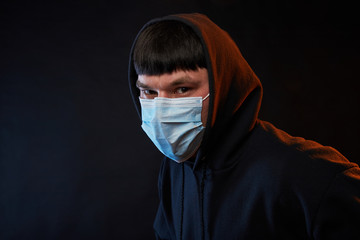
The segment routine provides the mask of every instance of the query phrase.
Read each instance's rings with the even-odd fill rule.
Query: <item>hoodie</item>
[[[154,224],[156,239],[327,239],[357,239],[360,225],[360,170],[357,164],[350,162],[335,149],[298,137],[294,137],[266,122],[258,119],[262,96],[262,88],[261,83],[244,58],[235,43],[227,33],[202,14],[178,14],[156,19],[147,23],[140,31],[155,22],[166,20],[174,20],[182,22],[191,27],[201,40],[205,51],[209,79],[210,103],[207,125],[202,142],[195,159],[179,164],[165,157],[160,168],[158,185],[160,202]],[[139,93],[135,84],[137,76],[130,51],[129,78],[130,89],[136,109],[140,115]]]

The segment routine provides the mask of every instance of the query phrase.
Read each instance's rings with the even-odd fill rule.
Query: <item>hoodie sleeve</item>
[[[315,218],[313,232],[314,239],[320,240],[325,239],[359,239],[360,217],[360,167],[353,167],[337,175],[329,187],[320,204],[317,215]]]

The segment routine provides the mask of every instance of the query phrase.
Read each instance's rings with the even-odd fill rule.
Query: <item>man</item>
[[[143,27],[135,40],[130,56],[129,77],[131,91],[135,105],[142,119],[142,127],[153,142],[166,157],[163,161],[159,176],[159,190],[160,202],[154,226],[157,239],[358,239],[360,223],[360,168],[354,163],[350,162],[334,149],[298,137],[294,137],[257,118],[262,96],[262,85],[241,54],[236,45],[228,35],[205,16],[200,14],[182,14],[152,20]]]

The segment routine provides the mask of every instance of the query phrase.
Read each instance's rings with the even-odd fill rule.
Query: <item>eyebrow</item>
[[[146,89],[151,88],[149,86],[139,81],[139,78],[136,82],[136,87],[138,88],[142,88]]]
[[[193,84],[197,84],[200,82],[195,79],[193,79],[188,76],[183,76],[185,77],[181,77],[177,79],[176,79],[170,83],[170,87],[174,87],[185,84],[189,83]],[[149,89],[152,87],[150,87],[144,83],[143,83],[138,79],[136,82],[136,87],[145,89]]]
[[[189,83],[193,84],[199,82],[197,81],[196,80],[189,77],[190,76],[185,76],[177,79],[176,78],[173,82],[172,81],[170,85],[172,86],[176,86],[185,84]]]

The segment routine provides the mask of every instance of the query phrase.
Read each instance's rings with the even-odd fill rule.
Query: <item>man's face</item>
[[[176,98],[185,97],[206,97],[209,92],[209,85],[208,74],[207,69],[199,68],[195,71],[192,70],[188,71],[177,71],[170,74],[156,75],[139,75],[138,79],[136,84],[140,91],[140,98],[148,99],[152,99],[156,97]],[[207,119],[209,104],[209,98],[207,98],[203,103],[201,118],[204,127],[206,124]]]

